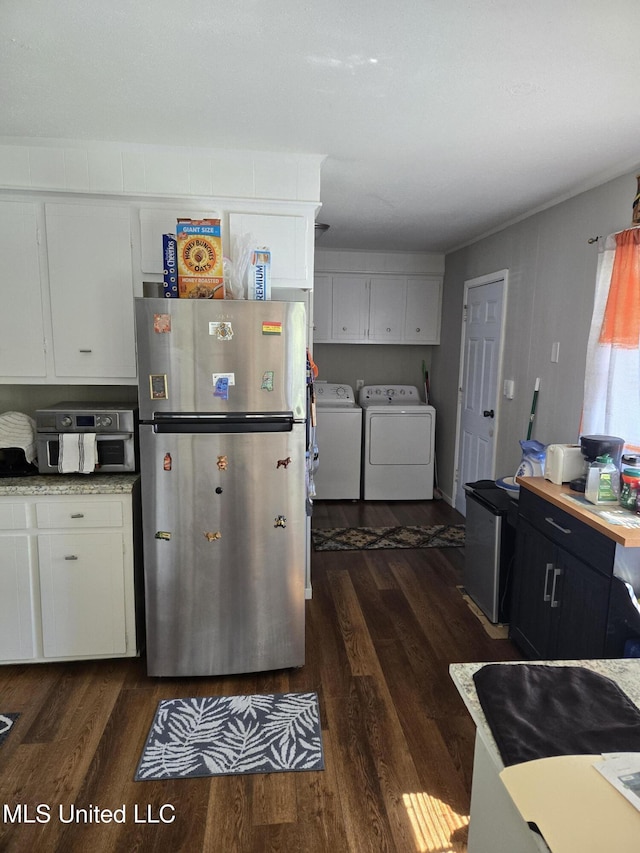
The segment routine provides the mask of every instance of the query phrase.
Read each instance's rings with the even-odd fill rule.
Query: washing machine
[[[433,498],[435,459],[435,409],[422,401],[417,387],[404,385],[364,386],[360,390],[358,399],[363,411],[363,451],[362,462],[363,496],[365,500],[428,500]]]
[[[315,499],[351,499],[356,500],[360,498],[361,476],[362,409],[356,402],[353,390],[350,386],[338,383],[316,382],[314,386],[316,397],[316,441],[318,448],[318,466],[314,474]]]

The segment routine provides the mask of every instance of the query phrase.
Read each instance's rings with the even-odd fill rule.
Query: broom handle
[[[527,440],[531,439],[531,436],[536,409],[538,395],[540,384],[540,378],[536,378],[533,397],[532,402],[527,435]]]

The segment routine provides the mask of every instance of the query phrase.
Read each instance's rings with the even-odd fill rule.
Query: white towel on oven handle
[[[59,435],[58,473],[93,473],[97,463],[97,437],[95,433],[65,433]]]

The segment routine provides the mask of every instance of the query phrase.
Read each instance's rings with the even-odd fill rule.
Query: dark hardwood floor
[[[447,673],[450,662],[506,660],[521,657],[510,641],[491,639],[458,592],[464,556],[462,548],[312,553],[313,600],[307,602],[307,664],[300,670],[232,677],[180,679],[149,679],[143,659],[0,667],[0,711],[22,714],[0,750],[0,851],[93,851],[175,851],[227,853],[367,853],[455,853],[465,851],[475,729]],[[311,690],[319,692],[326,768],[323,772],[284,773],[159,782],[132,781],[157,703],[161,698]],[[464,520],[443,501],[423,502],[316,502],[313,524],[318,527],[453,523]],[[126,822],[65,823],[72,805],[91,814],[126,807]],[[23,823],[14,822],[20,804]]]

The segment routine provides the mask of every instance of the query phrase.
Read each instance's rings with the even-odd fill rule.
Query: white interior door
[[[455,497],[455,506],[462,514],[466,514],[466,502],[463,487],[465,483],[495,478],[495,448],[498,420],[498,388],[502,373],[503,330],[506,299],[507,270],[465,282],[465,305],[463,321],[461,372],[459,389]]]

